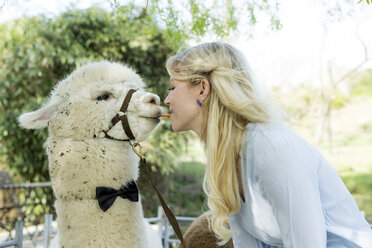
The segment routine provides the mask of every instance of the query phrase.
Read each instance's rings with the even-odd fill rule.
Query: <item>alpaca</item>
[[[234,248],[232,240],[228,241],[225,245],[220,246],[217,244],[218,240],[214,232],[210,228],[208,219],[210,213],[206,212],[200,216],[195,220],[191,224],[184,235],[185,247],[180,243],[179,248],[194,248],[198,247],[209,248]]]
[[[124,139],[128,139],[130,135],[123,131],[122,120],[116,123],[110,122],[116,114],[127,117],[129,125],[136,142],[145,140],[159,124],[159,116],[162,111],[160,107],[160,98],[156,95],[143,91],[144,84],[140,77],[132,70],[123,64],[104,61],[87,64],[76,70],[66,78],[58,83],[52,92],[48,102],[41,108],[33,112],[22,114],[19,118],[20,125],[25,128],[36,129],[48,126],[49,134],[47,142],[47,152],[49,164],[49,171],[56,200],[55,205],[57,215],[59,247],[69,248],[78,247],[105,247],[110,248],[121,247],[136,248],[161,247],[161,240],[148,240],[148,224],[143,216],[141,201],[137,199],[125,199],[115,194],[114,202],[108,209],[102,210],[96,198],[97,187],[109,187],[116,190],[130,185],[134,186],[138,176],[138,165],[139,159],[133,151],[130,142],[119,141]],[[132,96],[125,114],[119,111],[123,101],[130,89],[136,89]]]

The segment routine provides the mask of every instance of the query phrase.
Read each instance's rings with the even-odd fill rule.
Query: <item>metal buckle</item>
[[[136,142],[131,142],[133,141],[129,140],[130,145],[131,143],[132,149],[141,160],[142,158],[142,152],[141,150],[142,148],[140,144]]]

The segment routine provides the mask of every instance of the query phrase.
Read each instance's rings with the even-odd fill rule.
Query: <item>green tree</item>
[[[249,35],[253,35],[253,27],[260,19],[269,18],[269,28],[273,30],[280,30],[282,26],[279,18],[277,14],[280,6],[278,0],[265,0],[261,1],[253,0],[240,1],[224,0],[203,1],[189,0],[174,1],[168,0],[147,0],[141,11],[142,15],[149,15],[154,17],[159,24],[167,30],[165,36],[169,43],[175,48],[181,47],[184,38],[197,40],[208,34],[212,35],[216,38],[221,39],[227,39],[231,36],[244,33]],[[133,11],[127,11],[129,6],[135,6],[135,1],[131,0],[123,6],[118,0],[108,0],[115,11],[119,15],[132,15]]]
[[[370,0],[365,0],[366,3],[369,4],[370,4]],[[361,3],[365,1],[363,0],[359,0],[358,3]]]

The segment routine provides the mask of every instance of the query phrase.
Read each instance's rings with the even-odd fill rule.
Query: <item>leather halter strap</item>
[[[133,93],[138,91],[134,89],[130,89],[127,94],[119,111],[123,113],[123,115],[119,115],[119,113],[118,113],[112,118],[111,123],[111,128],[106,131],[104,131],[106,139],[107,138],[122,141],[127,141],[134,140],[135,138],[130,128],[127,116],[127,109],[133,94]],[[120,120],[123,128],[128,138],[129,139],[118,139],[108,135],[108,131],[117,124]]]

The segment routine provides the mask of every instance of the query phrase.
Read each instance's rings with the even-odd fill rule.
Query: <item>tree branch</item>
[[[369,59],[366,59],[361,62],[361,63],[356,66],[351,70],[345,74],[340,78],[336,81],[334,85],[336,86],[337,85],[344,80],[349,77],[353,74],[361,67],[367,62],[368,62]]]

